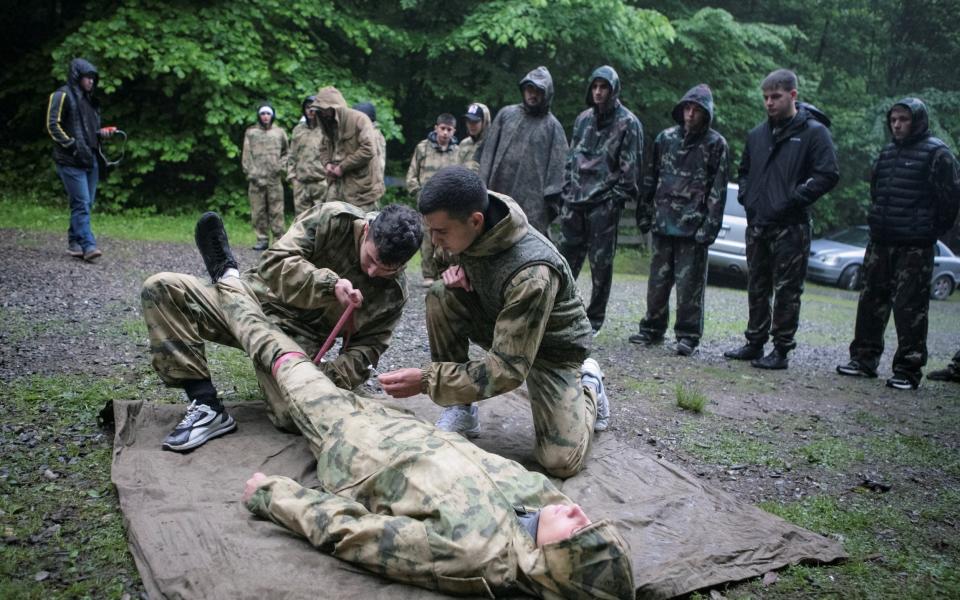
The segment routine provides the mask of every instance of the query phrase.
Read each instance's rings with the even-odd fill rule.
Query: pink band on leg
[[[287,352],[278,357],[275,361],[272,367],[272,375],[275,380],[278,371],[282,364],[292,359],[303,357],[305,358],[307,356],[302,352]]]

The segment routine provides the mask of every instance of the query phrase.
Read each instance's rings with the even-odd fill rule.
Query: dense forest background
[[[278,122],[289,132],[297,121],[301,99],[324,85],[336,85],[350,102],[372,100],[388,142],[389,175],[403,175],[414,144],[425,135],[440,111],[460,115],[471,101],[482,101],[494,109],[519,101],[518,80],[541,63],[551,70],[557,91],[553,109],[568,133],[577,113],[583,109],[587,78],[594,67],[610,63],[621,75],[624,103],[640,117],[649,140],[669,124],[669,110],[686,89],[699,82],[711,84],[718,108],[715,126],[730,141],[737,162],[746,132],[765,117],[758,84],[768,71],[783,65],[799,73],[801,99],[815,104],[831,117],[842,170],[841,185],[816,206],[816,230],[863,221],[869,197],[866,180],[871,162],[886,138],[883,116],[892,103],[903,96],[918,96],[929,104],[934,132],[956,150],[960,126],[960,33],[955,29],[960,0],[740,0],[736,1],[508,0],[424,0],[324,2],[299,0],[219,1],[202,2],[137,0],[41,0],[9,6],[0,25],[0,47],[8,65],[0,76],[0,184],[5,191],[58,202],[63,192],[53,170],[44,118],[48,94],[62,83],[70,58],[81,55],[99,67],[103,122],[121,127],[130,135],[123,166],[112,170],[98,194],[99,209],[167,212],[205,207],[241,213],[248,209],[239,156],[244,128],[253,122],[258,103],[269,100],[278,110]]]

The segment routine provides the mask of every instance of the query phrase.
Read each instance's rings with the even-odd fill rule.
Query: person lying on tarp
[[[288,478],[255,473],[247,483],[243,499],[248,509],[307,538],[315,548],[395,581],[455,594],[491,596],[520,591],[543,598],[632,599],[635,593],[627,544],[609,521],[592,521],[542,474],[530,472],[516,462],[481,450],[457,433],[440,431],[429,423],[337,387],[280,328],[269,321],[243,278],[225,275],[220,260],[234,260],[219,219],[205,216],[198,224],[197,239],[204,262],[214,279],[227,325],[238,342],[260,367],[271,370],[283,397],[271,410],[284,412],[306,438],[315,457],[321,489],[309,489]]]

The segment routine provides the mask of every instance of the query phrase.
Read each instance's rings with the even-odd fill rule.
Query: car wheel
[[[863,287],[862,274],[863,270],[861,265],[853,264],[844,269],[838,281],[838,286],[844,289],[851,290],[859,290]]]
[[[944,274],[939,276],[932,282],[930,295],[933,300],[945,300],[952,294],[954,285],[952,279],[947,275]]]

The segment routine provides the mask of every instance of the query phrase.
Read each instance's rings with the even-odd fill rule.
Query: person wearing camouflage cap
[[[586,313],[596,335],[604,322],[613,276],[613,262],[616,250],[619,220],[626,201],[636,198],[638,173],[642,161],[643,130],[639,119],[620,102],[620,80],[615,70],[607,65],[594,70],[590,78],[586,95],[587,109],[579,114],[573,126],[571,149],[564,173],[563,204],[560,215],[560,240],[558,247],[569,264],[574,277],[578,277],[585,258],[589,257],[592,281],[591,297]]]
[[[287,178],[292,187],[295,212],[295,216],[301,215],[312,206],[321,202],[326,192],[326,176],[323,163],[319,154],[323,141],[323,132],[316,114],[316,110],[310,107],[316,97],[308,95],[301,104],[303,119],[295,127],[292,133],[288,155]]]
[[[638,333],[629,338],[632,343],[652,344],[662,340],[669,321],[669,298],[675,282],[677,291],[677,310],[674,328],[678,355],[691,355],[699,344],[703,331],[708,248],[716,239],[722,224],[729,173],[729,153],[726,139],[711,127],[714,119],[714,104],[711,89],[705,84],[699,84],[688,91],[674,107],[672,116],[677,125],[660,132],[654,143],[653,167],[645,182],[648,193],[637,210],[639,228],[645,232],[653,228],[653,250],[647,294],[647,308]]]
[[[282,393],[272,411],[285,414],[307,441],[317,461],[318,488],[306,488],[290,478],[256,473],[247,481],[242,498],[249,511],[278,524],[307,539],[315,547],[359,567],[392,580],[450,594],[492,597],[521,592],[545,599],[633,599],[635,595],[629,546],[609,520],[594,522],[542,474],[529,471],[516,462],[482,450],[455,433],[441,431],[414,416],[339,388],[306,356],[295,342],[271,324],[241,278],[228,275],[217,278],[216,291],[229,329],[260,369],[271,371]]]
[[[411,208],[391,204],[378,213],[367,213],[342,202],[328,202],[312,208],[298,218],[284,236],[261,255],[258,264],[239,277],[275,327],[287,333],[309,352],[316,352],[331,333],[348,305],[359,303],[340,335],[343,341],[339,355],[320,364],[323,371],[334,384],[350,390],[364,382],[388,346],[407,299],[403,266],[421,245],[421,217]],[[144,281],[140,299],[150,339],[151,364],[165,385],[183,388],[191,404],[184,419],[163,442],[164,449],[186,452],[236,427],[214,388],[205,353],[205,340],[238,348],[239,341],[228,327],[215,286],[196,277],[177,273],[159,273]],[[280,391],[268,370],[255,369],[258,382],[269,406],[279,402]],[[220,235],[221,227],[210,233],[198,227],[197,244],[210,243],[210,235]],[[286,429],[293,427],[281,414],[270,414],[276,426]],[[224,253],[225,268],[237,268],[236,259]]]
[[[268,103],[258,108],[258,122],[246,129],[242,150],[242,169],[248,180],[248,194],[250,205],[252,222],[257,238],[254,250],[265,250],[269,244],[269,235],[271,231],[275,241],[283,236],[285,230],[283,185],[281,179],[287,168],[288,138],[282,127],[275,125],[275,111]]]

